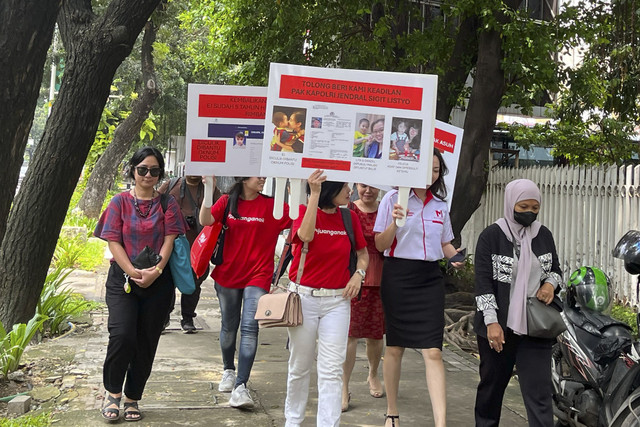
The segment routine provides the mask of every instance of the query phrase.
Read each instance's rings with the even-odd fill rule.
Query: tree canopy
[[[597,1],[581,1],[576,7],[569,10],[570,15],[563,23],[567,32],[574,35],[572,45],[577,47],[572,51],[579,61],[577,66],[572,63],[560,64],[557,69],[558,79],[561,83],[555,102],[548,104],[548,113],[553,120],[545,125],[539,125],[532,129],[515,127],[513,131],[518,141],[525,145],[533,144],[553,147],[553,155],[565,157],[569,162],[576,164],[620,164],[638,156],[638,125],[640,117],[640,62],[639,53],[640,34],[637,27],[640,10],[635,1]],[[572,46],[564,45],[565,50],[571,51]]]

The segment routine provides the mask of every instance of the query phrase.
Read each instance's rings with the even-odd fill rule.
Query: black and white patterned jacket
[[[513,245],[508,239],[497,224],[491,224],[480,234],[475,251],[475,289],[477,310],[474,322],[474,331],[481,336],[486,337],[486,328],[482,310],[493,307],[497,312],[498,322],[505,331],[506,327],[510,297],[510,287],[514,281],[513,272],[514,254]],[[532,251],[538,259],[543,271],[540,281],[541,286],[546,280],[559,285],[562,281],[561,271],[554,241],[550,230],[542,225],[538,234],[532,241]],[[560,290],[560,286],[556,286],[556,293]]]

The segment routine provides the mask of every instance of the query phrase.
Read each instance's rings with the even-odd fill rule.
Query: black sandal
[[[101,414],[104,419],[110,422],[117,422],[120,417],[120,411],[119,409],[122,396],[118,397],[113,396],[107,392],[106,396],[106,400],[105,404],[101,410]],[[110,405],[117,405],[117,408],[109,408]],[[108,414],[115,414],[115,416],[108,416]]]
[[[126,402],[125,400],[124,405],[124,420],[128,422],[135,422],[139,421],[143,418],[142,414],[139,410],[137,401]],[[131,408],[134,408],[128,411],[126,411]]]
[[[392,423],[392,427],[396,427],[396,419],[399,420],[399,415],[389,415],[385,414],[385,425],[387,419],[391,419]]]

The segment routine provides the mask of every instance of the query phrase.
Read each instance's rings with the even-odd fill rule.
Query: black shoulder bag
[[[226,231],[228,228],[226,225],[226,223],[230,208],[230,204],[228,200],[224,211],[224,215],[222,219],[222,227],[218,236],[216,244],[211,259],[211,263],[215,265],[221,265],[223,262],[223,253],[224,243]]]

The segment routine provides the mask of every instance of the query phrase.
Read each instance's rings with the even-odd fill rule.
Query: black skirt
[[[381,285],[381,294],[385,317],[386,335],[386,345],[420,349],[433,348],[442,349],[444,325],[444,298],[445,294],[443,275],[438,262],[415,260],[410,260],[399,258],[385,258],[383,266]]]

